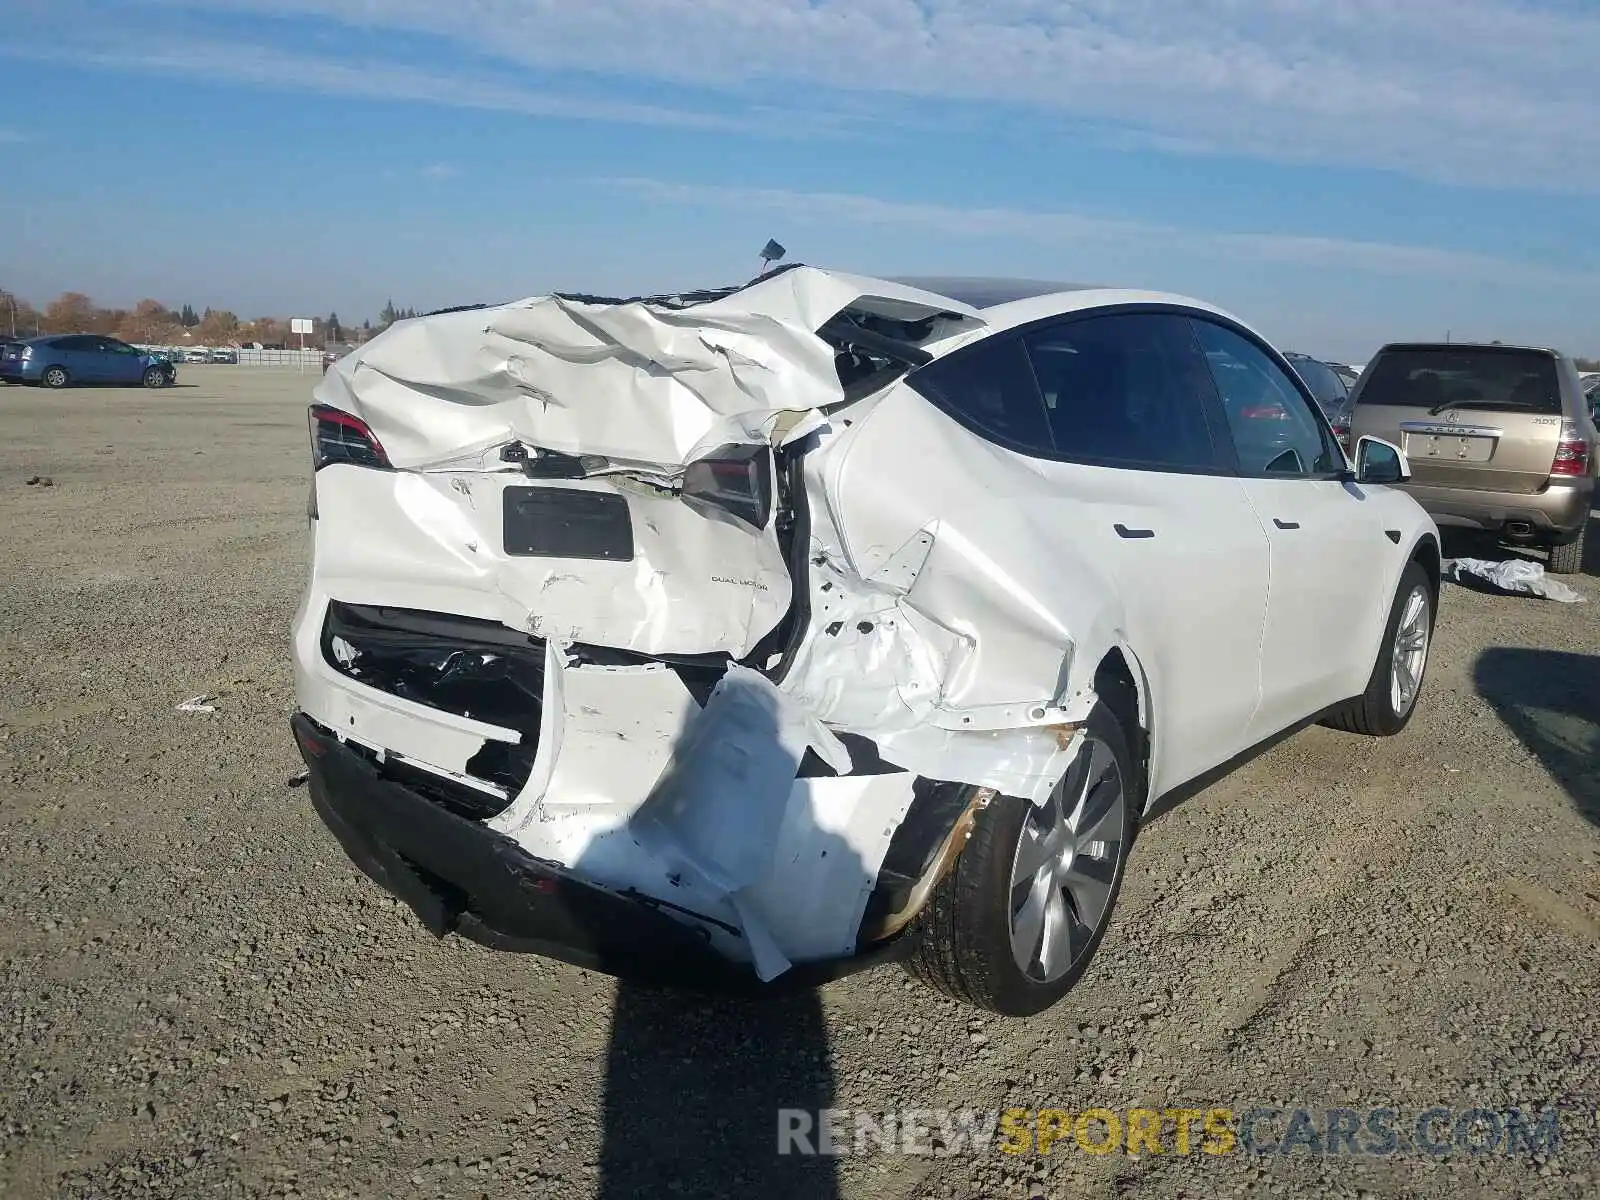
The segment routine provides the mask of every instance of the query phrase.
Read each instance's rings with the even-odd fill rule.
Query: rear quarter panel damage
[[[663,904],[765,980],[796,962],[852,955],[868,897],[919,775],[1043,800],[1075,750],[1075,731],[1094,704],[1094,665],[1123,639],[1114,589],[1092,562],[1040,551],[1044,485],[1026,461],[928,417],[926,404],[902,387],[827,420],[819,411],[843,400],[830,347],[810,332],[867,291],[884,310],[969,313],[913,290],[798,269],[723,300],[678,311],[640,304],[594,305],[553,298],[402,323],[328,371],[316,399],[367,421],[398,470],[332,465],[318,472],[313,575],[295,632],[300,705],[318,721],[375,749],[459,773],[482,738],[520,738],[396,698],[337,674],[323,659],[318,635],[329,599],[480,617],[546,640],[546,688],[532,773],[490,826],[602,885]],[[581,642],[655,656],[749,653],[789,612],[793,583],[776,535],[709,519],[674,498],[601,477],[558,484],[625,496],[636,547],[631,562],[524,558],[505,553],[500,523],[504,488],[535,485],[496,451],[513,440],[571,453],[607,455],[664,476],[721,443],[782,443],[815,434],[805,471],[812,532],[805,585],[812,616],[790,668],[780,682],[734,665],[705,699],[660,662],[622,668],[579,662],[568,650]],[[874,773],[852,773],[837,734],[867,737],[887,764]],[[810,755],[828,769],[799,770]]]

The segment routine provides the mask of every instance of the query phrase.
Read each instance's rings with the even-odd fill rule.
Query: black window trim
[[[1248,475],[1241,470],[1223,406],[1208,364],[1207,378],[1210,384],[1202,401],[1204,419],[1211,438],[1215,464],[1211,467],[1179,466],[1125,459],[1104,459],[1062,452],[1053,447],[1049,453],[995,433],[962,412],[956,411],[916,385],[920,372],[1008,338],[1020,338],[1040,328],[1059,327],[1101,317],[1124,315],[1171,315],[1190,322],[1190,334],[1199,353],[1204,357],[1192,324],[1200,319],[1230,330],[1260,348],[1285,373],[1314,414],[1333,448],[1340,447],[1329,422],[1307,388],[1281,354],[1254,332],[1223,315],[1205,309],[1165,302],[1130,302],[1048,315],[977,338],[907,374],[902,382],[946,416],[985,441],[1036,460],[1152,473],[1312,481],[1351,479],[1348,467],[1329,473],[1289,475]]]

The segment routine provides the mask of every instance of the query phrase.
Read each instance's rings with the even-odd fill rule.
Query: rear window
[[[1357,404],[1411,407],[1438,413],[1450,408],[1558,414],[1562,411],[1557,363],[1550,354],[1498,348],[1401,348],[1383,351],[1365,373],[1357,397]]]

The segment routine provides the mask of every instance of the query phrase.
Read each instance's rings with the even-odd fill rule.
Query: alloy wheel
[[[1431,633],[1430,604],[1426,590],[1419,586],[1413,589],[1404,604],[1396,629],[1391,659],[1390,700],[1395,716],[1405,716],[1413,706],[1420,689],[1426,665]]]
[[[1032,805],[1023,823],[1013,861],[1010,890],[1012,952],[1019,967],[1034,982],[1050,983],[1064,975],[1084,952],[1108,917],[1111,895],[1123,849],[1127,799],[1124,781],[1115,755],[1106,743],[1087,734],[1078,755],[1044,805]]]

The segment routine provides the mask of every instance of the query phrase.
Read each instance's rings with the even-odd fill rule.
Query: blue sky
[[[776,236],[797,260],[883,274],[1009,274],[1178,290],[1226,305],[1288,347],[1359,360],[1388,338],[1455,336],[1537,341],[1600,356],[1600,4],[1588,0],[752,0],[115,0],[0,0],[8,33],[0,58],[0,285],[41,302],[70,287],[116,305],[146,297],[257,314],[371,316],[387,299],[421,308],[562,290],[625,291],[728,283],[750,275],[763,241]]]

